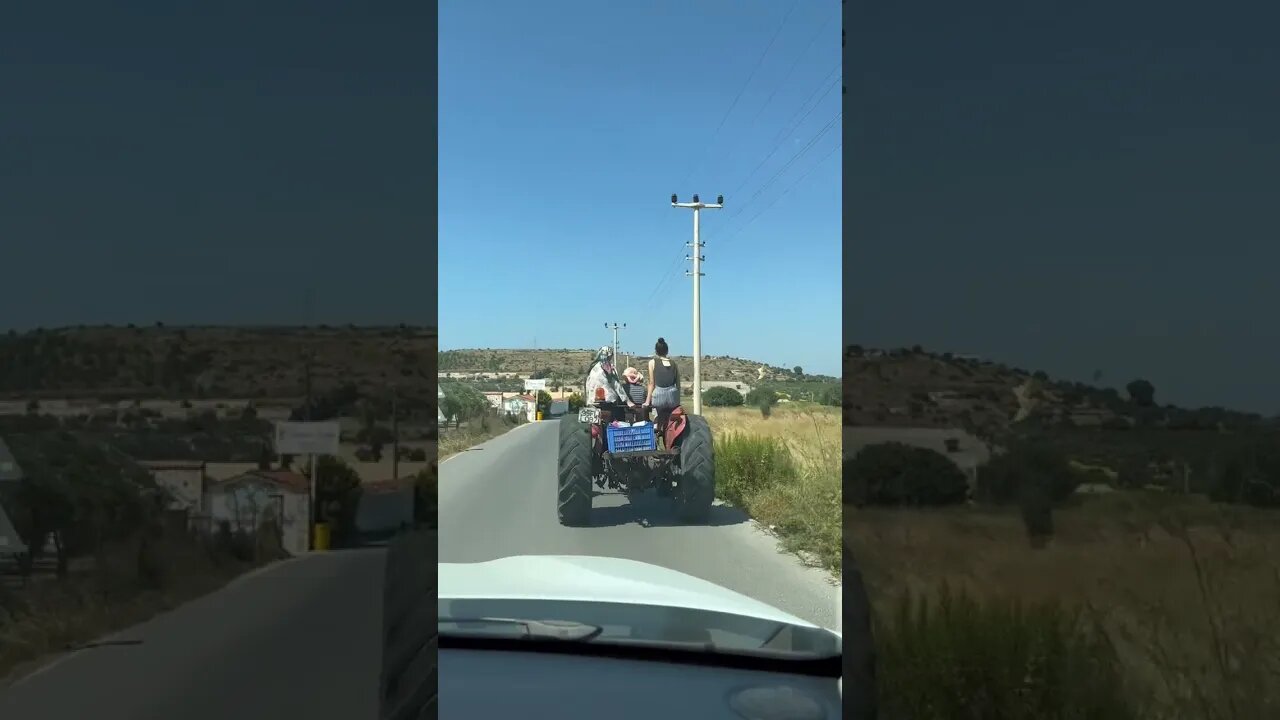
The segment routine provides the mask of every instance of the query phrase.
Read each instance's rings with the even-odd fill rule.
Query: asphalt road
[[[141,643],[87,648],[61,657],[39,671],[0,689],[0,718],[20,720],[87,718],[94,720],[200,720],[308,718],[377,719],[381,644],[382,587],[385,553],[380,548],[310,555],[276,564],[240,578],[219,591],[111,637]]]
[[[717,502],[707,523],[696,526],[681,525],[675,519],[670,502],[649,492],[635,507],[615,491],[605,491],[594,498],[591,527],[571,528],[559,525],[556,510],[558,420],[522,425],[473,449],[445,460],[439,467],[439,562],[476,562],[520,554],[570,554],[621,557],[655,564],[693,575],[747,595],[822,626],[840,630],[840,587],[826,572],[806,567],[793,555],[782,550],[775,539],[740,512]]]

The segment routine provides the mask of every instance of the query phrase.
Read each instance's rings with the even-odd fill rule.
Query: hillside
[[[1222,430],[1263,425],[1265,420],[1259,415],[1216,408],[1184,409],[1158,403],[1158,392],[1150,405],[1136,402],[1125,392],[1073,382],[1055,380],[1040,372],[1029,372],[990,361],[928,352],[918,348],[887,351],[849,346],[844,357],[844,414],[846,425],[886,425],[929,428],[962,427],[990,437],[1021,428],[1047,429],[1092,428],[1117,429],[1142,428]]]
[[[584,377],[593,357],[594,349],[459,349],[444,351],[439,354],[440,372],[463,373],[513,373],[524,375],[538,372],[550,377],[565,380],[579,380]],[[701,367],[703,379],[711,381],[735,381],[750,385],[760,382],[763,368],[763,380],[771,382],[784,382],[798,379],[792,370],[744,359],[725,356],[710,356],[703,359]],[[692,356],[671,356],[687,373],[692,367]],[[830,377],[805,375],[804,380],[836,380]]]
[[[167,327],[158,325],[143,327],[87,327],[43,329],[21,333],[12,330],[0,337],[0,398],[125,398],[129,399],[262,398],[296,398],[305,394],[309,367],[312,388],[318,391],[353,383],[361,394],[379,393],[393,383],[403,395],[435,398],[437,337],[434,327]]]

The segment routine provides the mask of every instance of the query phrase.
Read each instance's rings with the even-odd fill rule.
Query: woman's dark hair
[[[666,357],[669,350],[668,346],[665,340],[659,337],[655,345],[655,353],[661,357]]]

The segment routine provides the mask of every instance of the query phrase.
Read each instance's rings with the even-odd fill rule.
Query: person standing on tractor
[[[664,426],[667,418],[674,409],[680,406],[680,395],[679,374],[677,366],[668,356],[669,349],[665,340],[661,336],[655,344],[655,356],[648,361],[648,389],[645,404],[656,409],[658,414],[657,420],[659,427]]]
[[[585,384],[586,402],[591,403],[601,402],[614,403],[626,403],[628,407],[637,407],[637,403],[633,402],[628,395],[626,386],[619,378],[612,363],[613,351],[610,346],[602,346],[597,352]]]

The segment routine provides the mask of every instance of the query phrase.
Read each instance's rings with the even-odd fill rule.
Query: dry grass
[[[1032,550],[1017,512],[959,508],[940,510],[876,510],[844,508],[844,536],[863,570],[878,616],[891,616],[902,594],[933,596],[944,586],[960,588],[982,601],[1046,602],[1096,611],[1115,648],[1144,717],[1251,718],[1280,717],[1280,513],[1238,508],[1223,508],[1204,502],[1156,494],[1116,494],[1086,498],[1055,513],[1056,535],[1046,549]]]
[[[801,403],[788,403],[775,407],[770,417],[765,419],[757,408],[708,408],[704,411],[717,442],[717,484],[721,497],[741,507],[760,523],[772,529],[785,546],[809,562],[839,574],[841,557],[840,409]]]
[[[517,426],[511,422],[495,417],[487,417],[480,419],[468,421],[460,428],[442,429],[439,435],[436,458],[438,462],[498,436]]]
[[[781,439],[797,461],[802,464],[824,465],[830,461],[833,452],[838,461],[842,440],[841,409],[800,402],[780,404],[774,407],[770,417],[764,418],[758,409],[745,407],[729,408],[704,408],[704,413],[715,434],[738,434]]]

